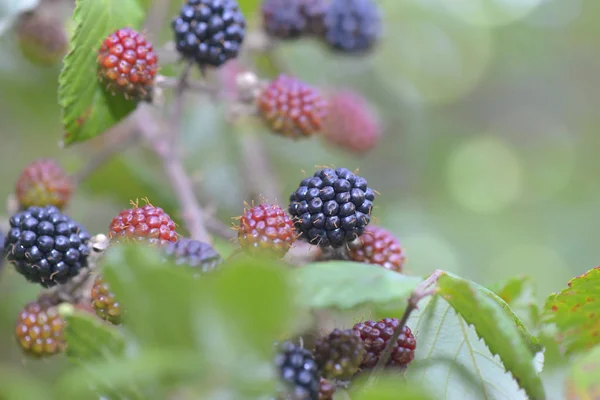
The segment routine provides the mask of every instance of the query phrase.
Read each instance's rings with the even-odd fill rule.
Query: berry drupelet
[[[26,166],[17,180],[15,193],[21,209],[25,209],[32,206],[47,206],[51,205],[61,209],[67,204],[71,197],[73,190],[73,183],[61,166],[54,159],[39,159]]]
[[[311,353],[307,350],[297,346],[289,342],[284,342],[281,346],[275,358],[275,364],[279,371],[281,378],[288,388],[291,396],[295,399],[308,400],[318,400],[319,396],[320,380],[318,371],[318,367]]]
[[[112,242],[144,242],[152,244],[164,244],[177,241],[178,237],[175,230],[176,226],[168,214],[162,208],[153,206],[149,203],[141,207],[134,206],[133,208],[121,211],[111,222],[109,228],[109,237]]]
[[[285,136],[296,139],[308,137],[318,132],[322,129],[327,116],[327,102],[316,89],[292,77],[281,75],[272,81],[262,90],[257,98],[257,106],[260,115],[272,130]]]
[[[247,252],[253,254],[257,253],[268,254],[278,258],[283,257],[291,247],[296,238],[296,234],[292,220],[279,205],[260,204],[256,206],[247,208],[244,214],[240,218],[240,222],[237,228],[238,234],[238,240],[242,249]]]
[[[293,217],[296,230],[303,240],[321,247],[341,247],[361,236],[369,223],[375,196],[374,191],[368,187],[365,179],[344,168],[332,169],[326,168],[318,171],[311,177],[304,179],[297,190],[290,197],[289,213]]]
[[[98,72],[100,80],[104,83],[108,91],[123,93],[126,98],[137,100],[145,100],[150,98],[157,69],[157,57],[153,50],[153,46],[139,33],[130,28],[122,28],[113,33],[106,38],[98,51],[97,60],[99,67]]]
[[[206,273],[214,270],[224,261],[219,253],[209,244],[188,238],[181,238],[177,241],[168,243],[162,248],[167,259],[179,265],[183,265],[196,268],[202,273]]]
[[[26,305],[19,315],[15,328],[15,336],[17,341],[22,349],[27,355],[38,358],[47,357],[61,352],[65,349],[66,345],[63,334],[65,323],[55,307],[48,302],[42,300],[38,302],[32,302]]]
[[[341,52],[350,53],[359,53],[364,52],[372,48],[381,35],[381,16],[377,4],[372,0],[332,0],[325,15],[324,20],[325,29],[324,36],[326,41],[330,47]]]
[[[390,232],[378,226],[368,226],[363,234],[360,238],[349,244],[349,249],[348,254],[353,261],[379,265],[391,270],[398,272],[402,272],[403,265],[405,261],[405,254],[397,238]]]
[[[122,310],[121,305],[117,300],[114,293],[110,291],[110,285],[103,279],[101,275],[97,275],[94,280],[91,292],[91,304],[96,313],[99,317],[116,325],[120,324],[122,319]]]
[[[45,287],[50,287],[60,283],[64,283],[74,276],[78,274],[81,269],[87,267],[87,258],[91,251],[89,244],[90,236],[81,225],[64,215],[54,205],[44,207],[31,207],[10,217],[10,229],[5,240],[4,249],[7,260],[15,265],[17,271],[29,281],[39,283]]]
[[[366,354],[363,342],[354,334],[353,330],[346,330],[334,329],[328,336],[318,339],[315,344],[315,348],[313,352],[316,361],[320,369],[321,375],[326,378],[339,379],[350,379],[358,370]]]
[[[186,59],[195,61],[199,66],[208,66],[219,67],[229,60],[237,57],[245,36],[246,22],[236,0],[189,0],[181,7],[180,15],[171,22],[177,51]]]
[[[375,367],[385,347],[399,325],[399,320],[394,318],[386,318],[377,322],[371,320],[354,325],[353,330],[355,334],[362,340],[367,353],[361,365],[362,369]],[[389,361],[386,365],[391,366],[403,367],[409,364],[414,358],[414,354],[416,347],[416,341],[409,327],[405,325],[393,348]]]

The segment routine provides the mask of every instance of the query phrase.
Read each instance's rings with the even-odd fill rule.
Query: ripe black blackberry
[[[326,42],[333,48],[342,52],[353,53],[363,52],[371,48],[381,35],[381,16],[377,4],[372,0],[332,0],[324,18],[324,34]]]
[[[297,190],[290,197],[289,213],[294,219],[296,229],[302,239],[321,247],[340,247],[362,235],[366,226],[369,224],[375,196],[374,191],[368,187],[365,179],[344,168],[332,169],[326,168],[318,171],[311,177],[304,179]]]
[[[187,238],[181,238],[176,242],[171,242],[164,246],[163,250],[168,259],[179,265],[184,265],[198,268],[200,272],[204,273],[212,271],[224,261],[217,252],[210,244]]]
[[[281,39],[293,39],[301,36],[306,28],[307,22],[302,12],[302,0],[262,0],[261,9],[263,21],[263,28],[268,35]]]
[[[351,378],[358,370],[366,354],[366,350],[362,341],[351,329],[347,330],[334,329],[329,335],[318,339],[315,344],[314,355],[322,376],[326,378],[342,379],[342,380]]]
[[[280,345],[279,351],[275,358],[275,365],[279,370],[280,376],[289,389],[289,394],[293,399],[302,400],[318,400],[320,387],[320,379],[318,371],[318,367],[312,355],[309,351],[290,342],[285,342]]]
[[[219,67],[230,59],[236,58],[245,36],[246,21],[240,10],[236,0],[189,0],[181,7],[180,15],[172,21],[172,28],[174,32],[176,48],[183,57],[190,60],[194,60],[201,66],[210,66]]]
[[[10,229],[5,240],[4,249],[8,261],[14,264],[18,272],[25,276],[28,281],[40,283],[43,287],[50,287],[60,283],[64,283],[77,274],[81,268],[87,267],[87,258],[91,251],[89,244],[90,236],[82,226],[67,216],[63,214],[55,206],[31,207],[10,217]]]

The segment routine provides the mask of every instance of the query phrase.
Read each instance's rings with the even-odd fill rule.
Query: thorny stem
[[[432,288],[443,274],[443,270],[436,270],[427,278],[416,287],[408,298],[408,304],[394,333],[388,342],[369,378],[369,382],[375,378],[376,374],[382,370],[388,362],[391,356],[392,351],[396,343],[398,338],[402,333],[403,329],[407,322],[412,312],[418,308],[419,301],[435,293],[436,288]]]

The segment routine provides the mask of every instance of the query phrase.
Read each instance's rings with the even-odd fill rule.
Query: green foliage
[[[238,0],[238,4],[239,4],[241,10],[246,18],[250,18],[258,8],[260,3],[260,0]]]
[[[363,378],[353,383],[353,388],[349,393],[352,400],[432,400],[433,398],[421,387],[417,385],[411,384],[399,378],[394,374],[383,374],[378,376],[372,383]]]
[[[598,296],[600,292],[600,267],[597,267],[569,281],[568,287],[557,294],[552,294],[546,301],[543,317],[544,321],[555,325],[558,330],[557,338],[566,353],[582,351],[600,344],[600,300]]]
[[[164,398],[175,389],[185,388],[195,394],[196,398],[213,398],[216,392],[229,391],[233,397],[245,397],[268,393],[273,388],[274,370],[272,366],[273,342],[289,333],[296,314],[293,305],[295,294],[289,279],[289,269],[272,261],[243,258],[236,262],[225,264],[221,270],[210,275],[194,278],[193,271],[164,261],[158,253],[143,246],[116,246],[107,251],[102,270],[104,277],[125,309],[124,353],[99,351],[93,347],[103,343],[119,343],[113,327],[78,314],[69,317],[75,324],[68,336],[69,344],[75,343],[75,349],[68,354],[85,367],[75,371],[59,385],[61,392],[70,398],[77,398],[97,391],[110,394],[127,393],[128,398]],[[69,384],[75,375],[79,383]],[[120,349],[120,345],[110,347]]]
[[[88,361],[94,359],[109,359],[115,356],[121,355],[124,349],[124,339],[117,329],[109,325],[90,313],[80,311],[76,311],[64,317],[67,324],[65,331],[65,339],[68,345],[67,352],[68,357],[75,361]]]
[[[348,309],[367,304],[377,304],[384,305],[394,302],[399,303],[405,300],[414,288],[420,283],[421,279],[416,277],[409,277],[375,265],[341,261],[315,263],[307,265],[297,271],[297,275],[299,282],[299,298],[307,306],[315,308],[331,308]]]
[[[518,319],[501,299],[484,287],[446,272],[438,281],[440,294],[468,324],[473,325],[478,335],[486,344],[493,355],[498,355],[507,371],[513,374],[521,386],[532,399],[541,399],[545,398],[543,387],[533,362],[533,351],[539,350],[539,344],[525,329]]]
[[[535,284],[530,276],[521,276],[511,278],[502,283],[491,288],[514,312],[528,329],[535,330],[538,326],[540,322],[540,310],[535,298]]]
[[[596,346],[591,352],[577,359],[571,368],[567,381],[566,387],[568,400],[590,400],[600,398],[600,346]]]
[[[407,324],[415,333],[417,341],[416,360],[407,371],[410,382],[430,389],[434,398],[442,400],[465,400],[498,399],[523,400],[528,398],[507,371],[500,358],[492,354],[484,341],[480,339],[474,327],[469,325],[453,308],[448,302],[441,297],[437,296],[419,304],[419,310],[412,315]],[[526,349],[522,357],[531,361],[531,354]],[[511,337],[518,343],[521,337],[515,332]],[[537,393],[541,390],[535,383],[534,388]]]
[[[59,78],[59,100],[63,113],[62,119],[65,131],[64,141],[67,145],[93,138],[117,123],[135,109],[135,103],[127,100],[122,96],[114,96],[106,91],[98,80],[96,54],[103,40],[111,33],[120,28],[126,27],[139,28],[144,20],[147,0],[78,0],[73,17],[76,23],[76,29],[70,44],[70,50],[64,60],[64,65]]]

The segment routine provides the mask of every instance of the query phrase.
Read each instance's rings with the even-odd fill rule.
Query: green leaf
[[[590,352],[576,360],[573,365],[567,378],[566,382],[567,400],[591,400],[600,398],[600,346],[597,346]]]
[[[501,284],[495,286],[491,289],[505,302],[506,302],[527,328],[531,329],[535,329],[539,326],[540,311],[535,298],[535,284],[532,278],[528,276],[520,276],[511,278]]]
[[[505,368],[500,358],[492,354],[484,341],[480,339],[474,327],[469,325],[453,308],[450,304],[441,297],[435,296],[429,300],[421,302],[417,311],[413,313],[407,324],[415,333],[417,342],[415,361],[408,369],[409,381],[428,388],[435,399],[444,400],[526,400],[527,396],[521,389]]]
[[[317,308],[332,308],[347,309],[370,303],[386,305],[392,302],[404,301],[421,281],[419,277],[409,277],[375,265],[343,261],[331,261],[308,264],[296,271],[299,282],[299,297],[308,307]]]
[[[507,305],[491,291],[479,285],[448,273],[443,274],[438,281],[439,293],[464,319],[468,324],[473,325],[479,337],[484,340],[492,354],[499,356],[504,366],[515,378],[531,399],[545,399],[544,389],[533,362],[532,346],[540,346],[526,331],[523,326]]]
[[[145,17],[146,0],[78,0],[73,17],[76,24],[76,29],[70,44],[70,50],[64,60],[64,64],[59,77],[59,103],[63,111],[62,119],[65,130],[64,143],[68,145],[95,137],[117,123],[135,109],[137,103],[126,100],[122,95],[114,96],[107,92],[97,78],[97,64],[96,57],[97,51],[102,42],[108,35],[116,30],[127,26],[137,29],[141,26]]]
[[[67,323],[65,331],[65,337],[67,344],[67,356],[71,359],[78,362],[94,360],[95,359],[110,359],[122,354],[125,344],[122,334],[114,327],[100,320],[94,315],[80,311],[75,311],[71,314],[64,317]]]
[[[568,283],[568,287],[557,294],[550,295],[546,301],[543,317],[544,322],[555,324],[558,331],[557,337],[566,353],[576,352],[586,350],[600,343],[600,267],[596,267],[582,275],[574,278]]]
[[[30,375],[23,371],[18,370],[15,365],[5,364],[7,365],[0,365],[0,399],[7,400],[11,399],[28,400],[34,400],[43,399],[50,400],[54,398],[51,389],[39,375]]]
[[[399,379],[397,374],[381,374],[372,384],[365,382],[366,378],[353,380],[352,385],[352,389],[349,394],[352,400],[432,400],[433,398],[421,386]]]
[[[260,0],[238,0],[238,3],[240,7],[240,9],[246,18],[247,19],[248,19],[258,10],[260,2]]]

